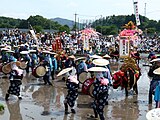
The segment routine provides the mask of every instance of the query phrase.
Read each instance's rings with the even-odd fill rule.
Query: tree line
[[[43,17],[39,15],[35,15],[37,16],[31,16],[27,19],[26,20],[22,19],[17,19],[6,17],[0,17],[0,28],[14,28],[29,29],[31,24],[31,26],[38,32],[42,32],[45,29],[51,29],[60,32],[66,31],[68,34],[70,31],[71,30],[75,30],[75,28],[70,29],[69,26],[65,25],[60,25],[59,23],[49,19]],[[115,15],[103,17],[102,19],[99,19],[95,21],[92,23],[92,27],[96,29],[96,30],[104,35],[114,35],[118,34],[120,30],[122,30],[124,25],[128,23],[129,21],[133,21],[135,24],[135,15],[133,14],[131,15],[121,15],[115,16]],[[160,19],[159,21],[153,20],[149,20],[147,17],[143,16],[140,15],[140,17],[141,25],[137,27],[139,28],[147,34],[153,34],[156,32],[158,35],[160,32]]]

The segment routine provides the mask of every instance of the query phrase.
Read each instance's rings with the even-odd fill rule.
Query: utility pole
[[[146,16],[146,4],[145,2],[144,14],[145,18]]]
[[[78,13],[77,15],[75,12],[74,16],[75,14],[75,38],[76,36],[76,21]]]

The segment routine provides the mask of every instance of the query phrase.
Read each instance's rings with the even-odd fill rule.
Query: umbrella
[[[74,68],[72,67],[68,68],[66,68],[59,72],[57,76],[58,77],[68,72]]]

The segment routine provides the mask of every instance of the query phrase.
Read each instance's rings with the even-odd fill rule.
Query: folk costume
[[[106,79],[103,77],[101,76],[103,76],[102,73],[99,73],[97,77],[96,75],[96,79],[93,84],[94,86],[93,93],[92,91],[94,98],[94,102],[92,103],[92,107],[94,111],[95,117],[96,118],[98,118],[98,114],[100,118],[100,120],[105,120],[104,114],[104,110],[103,110],[106,104],[107,106],[108,104],[108,83],[109,83],[108,79]],[[99,75],[100,74],[102,75]]]
[[[10,99],[8,99],[10,94],[16,95],[19,99],[23,99],[20,97],[20,85],[22,84],[23,74],[23,70],[19,69],[16,64],[16,62],[12,62],[14,63],[11,63],[11,72],[9,77],[10,81],[10,85],[7,93],[5,97],[6,102],[7,101]]]
[[[43,64],[42,64],[46,69],[46,73],[43,77],[44,82],[45,86],[47,84],[52,85],[52,83],[50,81],[51,71],[52,65],[52,61],[50,57],[50,55],[46,55],[43,61]]]
[[[66,82],[67,90],[68,88],[68,93],[64,101],[65,110],[65,114],[66,114],[70,113],[68,111],[68,104],[70,106],[71,110],[72,113],[76,113],[73,107],[74,107],[76,99],[77,99],[78,95],[79,81],[77,80],[77,76],[73,75],[74,76],[69,76]]]

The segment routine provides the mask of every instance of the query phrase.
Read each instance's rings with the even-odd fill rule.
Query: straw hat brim
[[[29,50],[30,53],[32,53],[36,52],[36,50]]]
[[[28,54],[30,52],[28,51],[21,51],[20,54]]]
[[[153,73],[159,75],[160,75],[160,68],[158,68],[154,70]]]
[[[158,120],[159,118],[160,112],[160,108],[156,108],[151,110],[148,112],[147,112],[146,116],[147,120]]]
[[[109,61],[105,59],[95,59],[94,61],[93,59],[93,64],[100,66],[105,66],[109,64]]]
[[[42,53],[48,54],[52,54],[51,53],[50,51],[42,51]]]
[[[94,58],[98,58],[96,59],[100,58],[98,59],[103,58],[101,56],[97,55],[92,55],[89,57]]]
[[[156,58],[150,61],[151,62],[155,62],[160,61],[160,58]]]
[[[77,60],[75,61],[80,60],[85,60],[87,58],[85,57],[80,57],[74,60]]]
[[[57,78],[58,77],[68,72],[74,68],[72,67],[68,68],[66,68],[61,71],[57,74]]]
[[[112,58],[107,54],[102,57],[104,58]]]
[[[103,67],[92,67],[87,70],[89,71],[93,71],[98,72],[103,71],[107,71],[107,69]]]
[[[75,59],[75,56],[73,55],[69,56],[68,57],[68,58]]]

